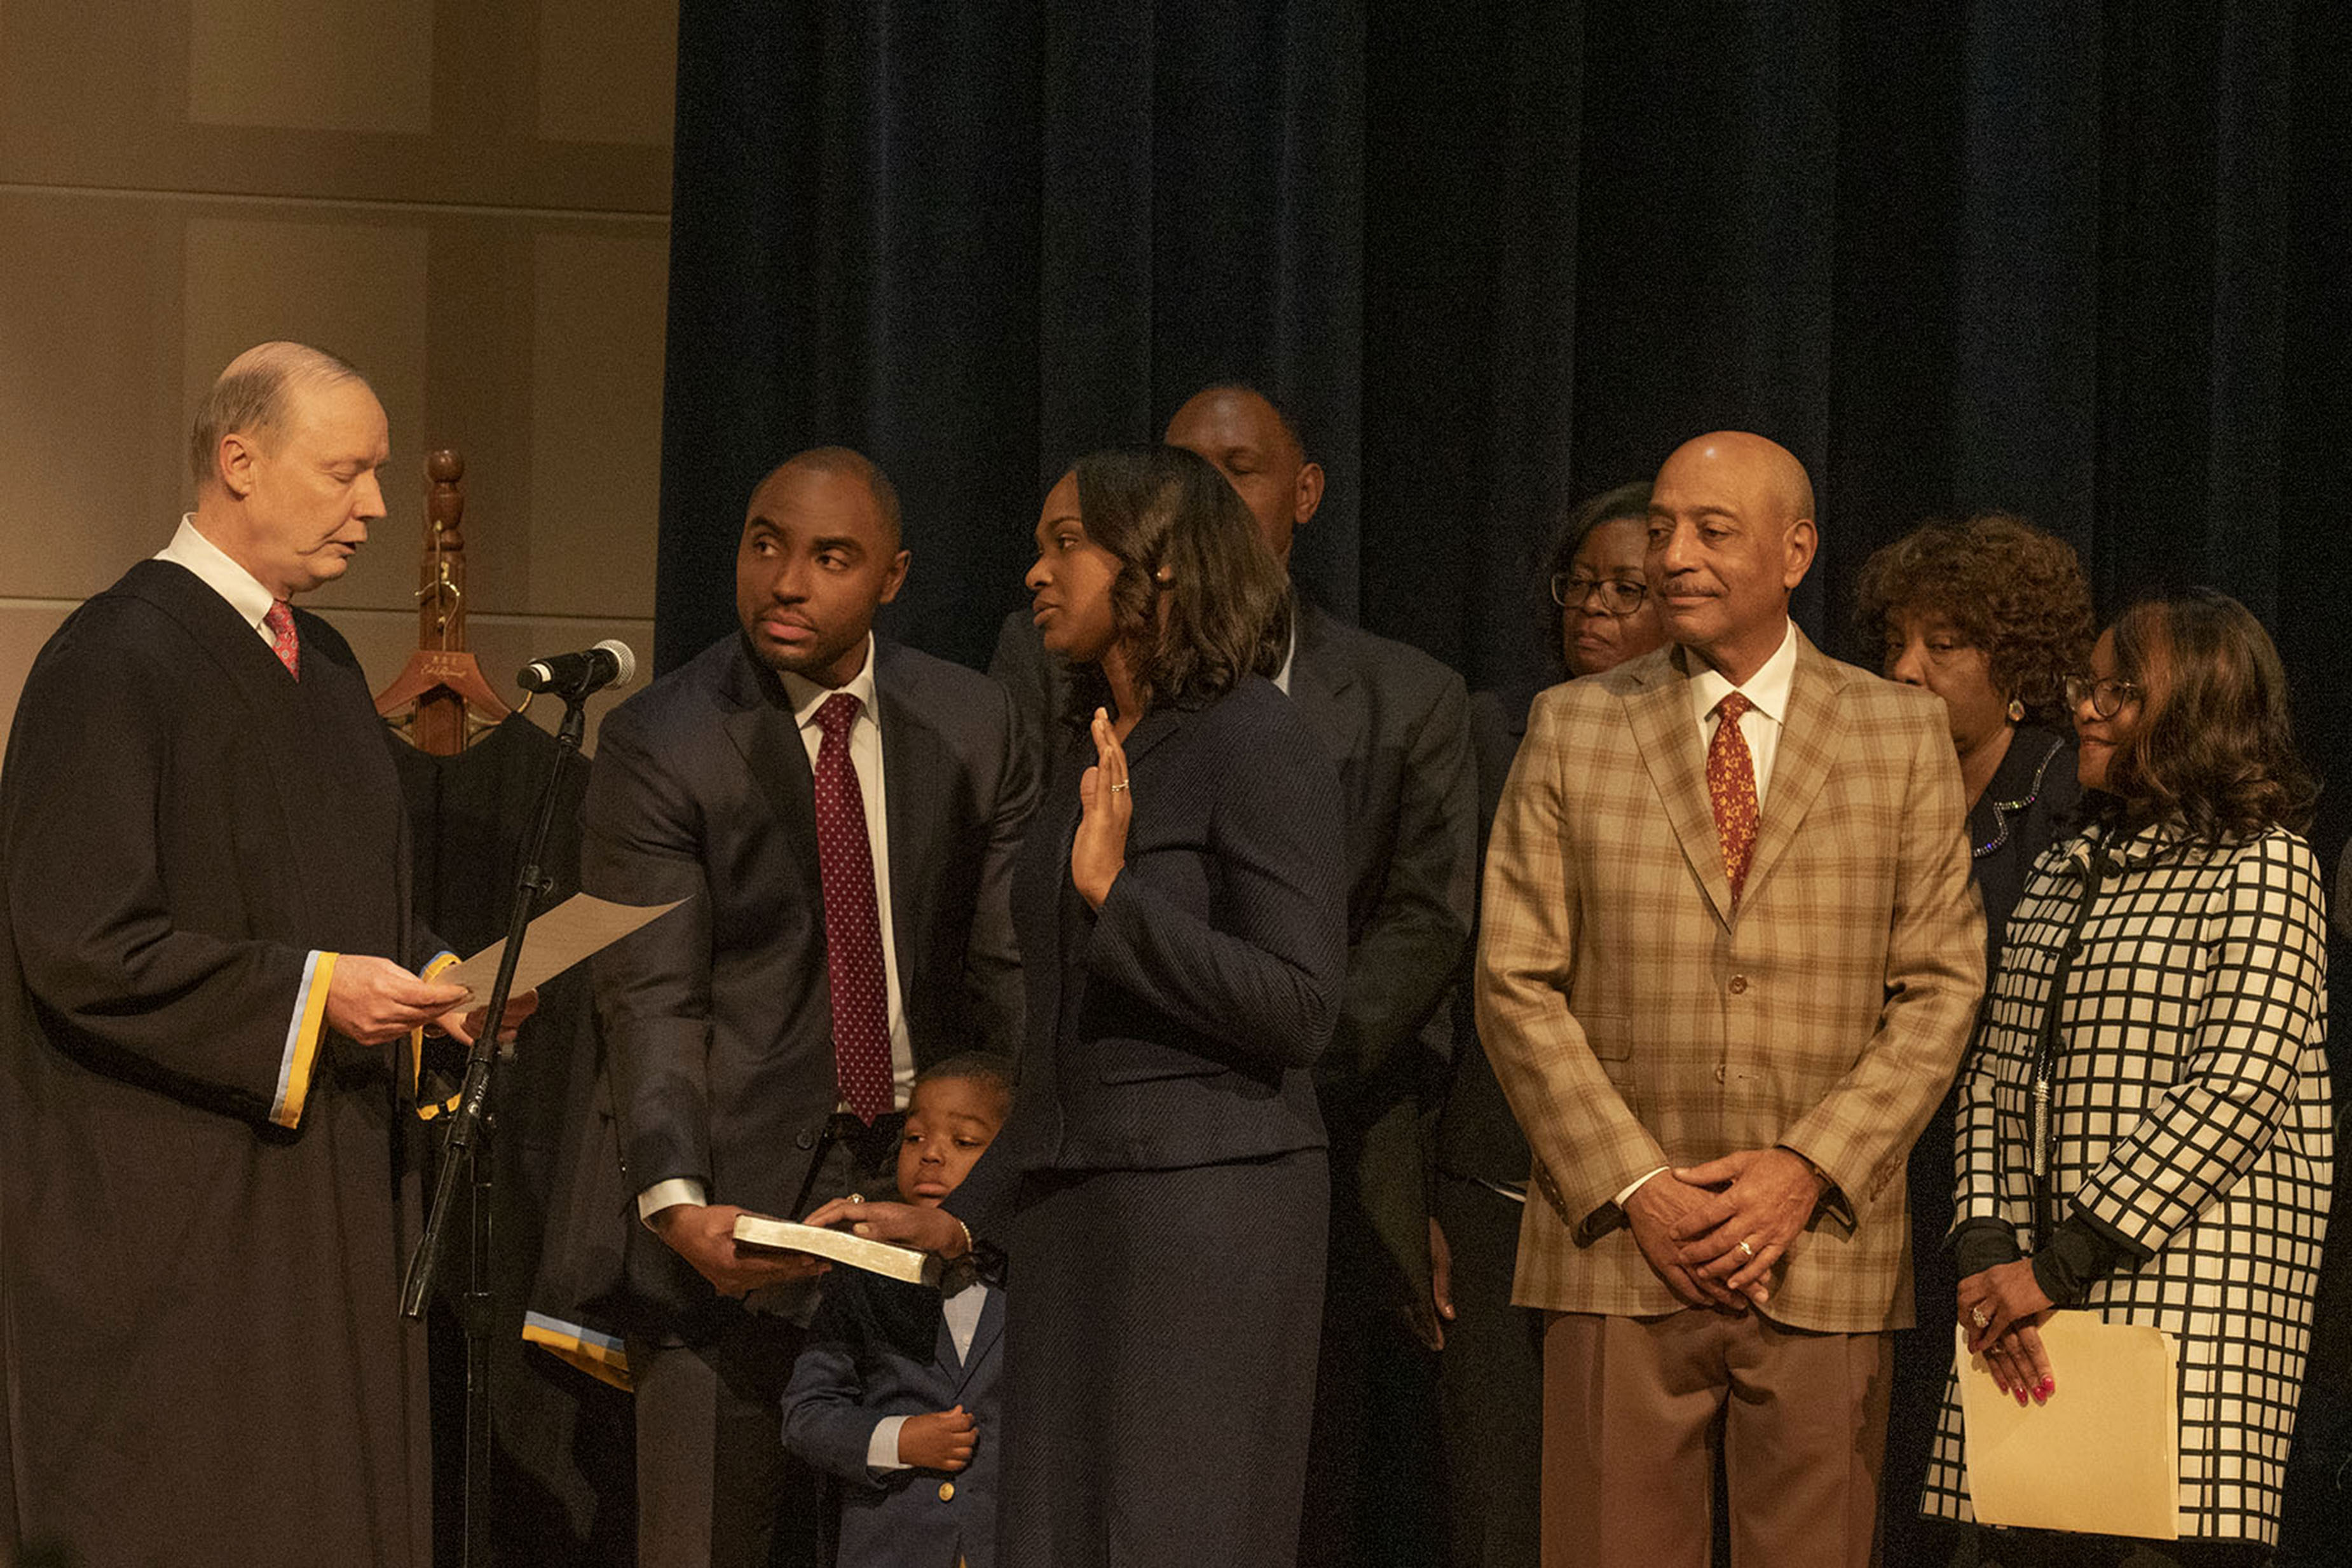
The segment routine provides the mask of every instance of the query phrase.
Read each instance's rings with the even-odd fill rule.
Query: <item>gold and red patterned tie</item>
[[[859,780],[849,752],[849,732],[861,708],[860,699],[845,692],[825,698],[815,716],[822,734],[814,782],[837,1082],[842,1101],[867,1125],[892,1108],[894,1100],[886,978],[874,863]]]
[[[273,651],[290,674],[299,681],[299,641],[290,605],[287,601],[274,601],[264,619],[264,623],[273,634]]]
[[[1707,753],[1706,779],[1726,872],[1735,908],[1738,902],[1758,829],[1759,811],[1751,755],[1739,725],[1739,717],[1754,705],[1736,690],[1723,698],[1717,706],[1718,723]]]

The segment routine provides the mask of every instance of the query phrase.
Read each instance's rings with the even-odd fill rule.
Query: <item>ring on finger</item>
[[[1991,1320],[1982,1304],[1979,1304],[1971,1308],[1970,1315],[1973,1324],[1979,1330],[1987,1328]]]
[[[1114,791],[1128,791],[1130,787],[1130,781],[1122,779],[1112,783],[1109,788]]]
[[[1737,1243],[1738,1249],[1744,1257],[1751,1261],[1756,1258],[1757,1254],[1749,1240],[1743,1239]]]

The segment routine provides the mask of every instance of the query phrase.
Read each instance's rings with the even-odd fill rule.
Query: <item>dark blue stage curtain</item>
[[[1909,5],[1747,0],[1086,0],[1082,3],[684,0],[656,649],[666,668],[730,629],[732,544],[756,477],[792,450],[837,440],[871,453],[901,486],[916,565],[889,629],[916,645],[979,664],[1019,589],[1041,491],[1081,451],[1154,435],[1182,395],[1217,377],[1256,380],[1294,406],[1333,484],[1295,559],[1297,577],[1333,610],[1429,649],[1483,687],[1522,674],[1532,654],[1528,558],[1565,501],[1650,471],[1681,437],[1723,424],[1769,433],[1805,459],[1822,491],[1824,555],[1799,605],[1809,631],[1847,656],[1850,586],[1867,551],[1927,515],[2017,509],[2075,542],[2109,613],[2147,584],[2205,580],[2240,595],[2273,628],[2299,685],[2299,729],[2333,788],[2314,838],[2330,857],[2352,823],[2352,536],[2340,513],[2352,450],[2352,8],[2336,0],[1937,0]]]

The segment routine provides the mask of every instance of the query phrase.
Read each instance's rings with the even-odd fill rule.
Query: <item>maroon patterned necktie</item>
[[[290,605],[287,601],[274,601],[264,617],[264,624],[273,633],[273,651],[289,673],[299,681],[299,641]]]
[[[842,1103],[868,1125],[893,1107],[892,1065],[888,1034],[887,989],[873,859],[860,784],[849,751],[849,734],[862,706],[859,697],[837,692],[824,700],[815,715],[822,735],[814,772],[814,797],[837,1082]]]
[[[1718,721],[1706,759],[1706,780],[1733,904],[1738,904],[1758,829],[1759,813],[1751,754],[1739,727],[1739,717],[1754,705],[1737,690],[1726,695],[1717,706]]]

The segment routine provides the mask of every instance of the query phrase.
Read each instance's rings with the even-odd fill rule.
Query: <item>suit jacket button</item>
[[[814,1134],[807,1130],[803,1130],[795,1136],[795,1145],[799,1150],[806,1151],[814,1146]]]
[[[942,1502],[952,1501],[957,1489],[952,1481],[941,1481],[938,1489],[938,1496]]]

